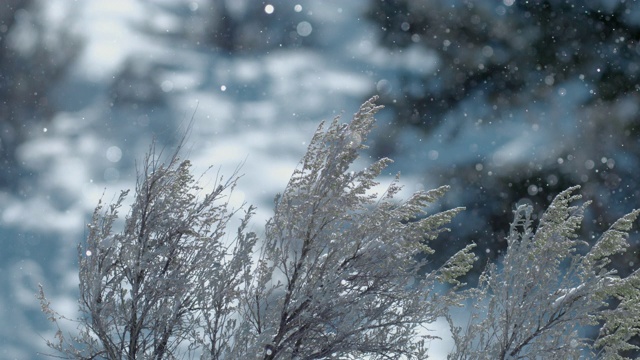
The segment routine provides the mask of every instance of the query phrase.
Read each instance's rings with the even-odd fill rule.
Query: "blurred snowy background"
[[[371,95],[379,94],[384,106],[366,158],[392,157],[395,161],[388,175],[401,171],[408,192],[450,183],[452,190],[442,207],[466,206],[469,211],[457,218],[452,231],[432,246],[449,255],[471,241],[478,242],[479,267],[499,256],[515,203],[531,203],[542,211],[555,194],[573,184],[582,184],[585,197],[594,201],[582,232],[588,241],[624,213],[638,206],[640,151],[640,1],[491,0],[482,2],[462,0],[256,1],[252,0],[8,0],[0,2],[0,359],[36,359],[53,333],[34,295],[42,282],[56,309],[70,315],[77,310],[76,244],[83,242],[85,225],[99,198],[109,201],[121,190],[134,187],[136,166],[154,138],[167,151],[173,149],[193,116],[193,129],[185,150],[199,173],[211,165],[228,174],[244,160],[243,173],[234,203],[254,203],[259,209],[254,225],[259,228],[270,215],[273,196],[283,189],[319,122],[344,113],[346,119]],[[638,235],[630,252],[616,263],[623,274],[640,265]]]

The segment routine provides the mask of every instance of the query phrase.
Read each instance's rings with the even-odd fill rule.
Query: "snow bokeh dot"
[[[390,93],[392,89],[392,87],[390,81],[386,79],[382,79],[378,81],[376,85],[376,89],[380,94],[384,94],[385,95]]]
[[[166,80],[161,83],[161,88],[163,92],[168,93],[166,92],[170,92],[173,90],[174,86],[173,82],[169,81],[170,80]]]
[[[312,31],[312,26],[309,22],[305,21],[301,21],[303,22],[298,23],[296,30],[299,36],[305,37],[310,35]]]
[[[106,154],[106,158],[111,162],[115,163],[120,161],[122,157],[122,150],[117,146],[111,146],[107,149]]]

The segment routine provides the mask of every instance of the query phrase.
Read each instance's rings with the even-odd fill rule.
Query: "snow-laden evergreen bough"
[[[461,250],[437,270],[423,275],[420,271],[433,252],[429,245],[462,208],[427,215],[424,209],[444,195],[448,187],[416,193],[404,201],[396,200],[400,188],[397,177],[380,197],[372,192],[376,179],[391,160],[383,159],[358,172],[352,168],[374,124],[374,115],[379,109],[374,98],[364,103],[349,124],[340,124],[338,117],[325,128],[321,124],[283,193],[276,197],[274,214],[260,237],[247,229],[254,209],[250,206],[234,210],[227,201],[238,180],[237,170],[228,180],[218,174],[213,192],[205,193],[191,174],[188,160],[179,160],[179,150],[164,165],[152,150],[145,160],[130,208],[121,225],[117,218],[128,191],[106,208],[100,203],[94,213],[86,244],[79,246],[80,312],[77,334],[64,334],[61,322],[69,320],[52,310],[41,289],[39,296],[44,311],[59,329],[48,345],[66,359],[330,359],[426,359],[428,347],[440,334],[430,332],[427,326],[441,316],[451,319],[449,309],[469,297],[479,306],[465,329],[451,322],[456,346],[450,358],[572,358],[584,351],[610,359],[630,347],[627,340],[638,334],[640,313],[640,276],[637,272],[622,280],[606,268],[611,255],[626,249],[626,236],[638,211],[619,220],[584,257],[575,252],[579,243],[573,236],[586,205],[576,207],[569,204],[577,198],[570,189],[558,196],[533,233],[530,208],[519,208],[508,239],[509,248],[502,267],[492,266],[482,275],[479,289],[460,291],[459,277],[468,273],[475,258],[470,245]],[[577,336],[578,325],[604,321],[600,337],[593,343]],[[619,301],[605,309],[605,302],[614,298]],[[447,290],[435,291],[443,283],[450,284]],[[230,234],[234,221],[240,223]]]

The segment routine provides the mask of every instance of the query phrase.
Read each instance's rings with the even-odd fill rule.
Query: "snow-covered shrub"
[[[284,192],[276,198],[275,215],[268,221],[263,240],[245,229],[253,211],[249,206],[233,238],[225,233],[237,209],[231,209],[226,199],[238,180],[236,176],[220,182],[213,192],[204,195],[189,171],[189,162],[174,157],[164,166],[151,152],[144,164],[131,207],[120,232],[113,227],[127,192],[105,210],[101,204],[95,211],[85,247],[80,246],[80,335],[69,338],[60,331],[49,345],[69,358],[148,359],[180,358],[202,353],[203,358],[247,359],[324,358],[331,356],[384,358],[400,356],[425,357],[425,339],[432,337],[422,327],[446,314],[447,307],[458,299],[456,278],[468,271],[474,258],[469,245],[438,270],[421,277],[417,274],[425,262],[416,255],[430,251],[426,241],[434,239],[461,207],[425,217],[423,209],[443,195],[447,187],[417,193],[402,203],[393,198],[401,188],[395,180],[380,199],[370,191],[389,159],[383,159],[358,172],[350,168],[373,125],[377,109],[372,100],[365,103],[349,124],[340,124],[336,118],[325,131],[321,125]],[[452,290],[438,294],[434,286],[441,281],[454,283]],[[42,292],[43,309],[56,324],[60,316],[51,310]]]
[[[571,204],[582,196],[574,194],[578,186],[563,191],[553,201],[540,220],[537,230],[533,229],[532,208],[526,205],[518,207],[507,238],[509,248],[499,267],[491,264],[481,276],[479,287],[470,291],[470,301],[475,305],[470,322],[466,327],[457,327],[451,322],[457,347],[450,359],[577,359],[588,353],[596,358],[619,358],[618,351],[635,349],[627,341],[640,333],[640,270],[625,278],[620,278],[613,270],[606,270],[611,256],[626,251],[628,233],[640,210],[636,210],[620,219],[609,228],[592,247],[584,241],[576,240],[576,232],[582,221],[587,202],[577,206]],[[582,338],[579,334],[580,326],[604,323],[597,340]],[[608,302],[614,300],[620,303],[614,308],[606,309]],[[581,253],[582,248],[587,248],[589,252]]]
[[[401,189],[396,178],[381,196],[371,193],[377,178],[390,160],[384,158],[361,170],[352,168],[374,123],[373,115],[380,109],[372,99],[364,103],[349,124],[341,124],[337,118],[325,128],[321,124],[283,193],[275,198],[275,211],[261,237],[246,229],[254,209],[247,206],[233,235],[227,233],[240,210],[231,208],[228,199],[238,179],[236,171],[227,181],[219,175],[213,191],[205,194],[191,174],[188,161],[173,155],[165,166],[152,150],[145,160],[131,207],[120,230],[116,230],[119,210],[129,191],[105,209],[101,203],[95,210],[86,245],[79,247],[80,271],[79,334],[68,336],[60,329],[49,346],[68,359],[166,359],[183,358],[224,359],[426,359],[428,344],[440,334],[427,331],[427,325],[442,316],[451,319],[449,309],[469,297],[480,306],[466,329],[452,324],[456,346],[451,358],[573,358],[586,348],[610,357],[625,349],[629,338],[638,332],[640,282],[638,273],[622,280],[605,269],[611,255],[625,250],[625,238],[637,211],[618,221],[586,255],[577,255],[573,233],[581,220],[584,206],[571,206],[573,188],[559,195],[534,234],[530,208],[519,208],[509,236],[509,250],[501,267],[491,266],[483,276],[478,289],[460,291],[459,277],[467,273],[475,259],[471,244],[458,252],[436,271],[421,273],[433,250],[428,246],[462,207],[426,216],[425,208],[445,194],[447,187],[415,193],[405,201],[395,199]],[[578,325],[604,321],[601,337],[593,344],[576,336]],[[39,295],[44,311],[59,328],[62,317],[51,308],[42,290]],[[620,304],[603,309],[604,301],[616,297]],[[438,290],[438,284],[450,284],[448,290]]]
[[[161,359],[178,357],[178,347],[186,343],[190,344],[185,351],[204,345],[212,349],[224,348],[230,338],[229,318],[236,309],[239,299],[238,289],[244,278],[250,274],[250,256],[257,237],[245,229],[253,208],[248,207],[235,237],[231,238],[226,235],[228,224],[237,210],[231,209],[226,201],[236,182],[235,174],[229,179],[217,178],[213,192],[203,194],[189,171],[189,161],[181,161],[174,155],[166,165],[160,163],[152,151],[146,158],[143,169],[136,187],[134,200],[121,231],[113,229],[119,215],[119,209],[130,191],[123,191],[117,200],[105,209],[100,203],[94,212],[85,247],[79,245],[80,311],[80,334],[68,340],[59,330],[50,346],[71,358],[140,359]],[[57,316],[49,308],[41,292],[44,310],[55,323]]]

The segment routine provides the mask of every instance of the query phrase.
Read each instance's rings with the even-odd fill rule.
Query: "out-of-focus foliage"
[[[78,36],[72,33],[70,24],[52,24],[50,19],[46,18],[44,8],[46,1],[22,0],[9,0],[0,2],[0,186],[13,185],[22,172],[16,160],[16,148],[34,132],[41,131],[47,122],[55,112],[55,105],[51,98],[50,90],[73,62],[81,47]]]
[[[197,89],[208,93],[219,86],[216,76],[234,59],[250,59],[254,56],[260,57],[274,50],[289,48],[299,48],[315,45],[315,34],[322,25],[314,23],[314,32],[307,13],[302,11],[302,5],[297,6],[285,0],[271,1],[267,4],[244,0],[196,0],[192,1],[138,1],[145,14],[142,21],[129,24],[133,29],[153,42],[160,43],[158,55],[149,56],[148,50],[134,50],[121,65],[110,86],[109,93],[112,110],[117,111],[118,120],[125,126],[137,123],[149,124],[161,143],[168,144],[174,143],[177,139],[172,137],[177,131],[171,119],[182,115],[173,113],[174,109],[172,102],[178,95]],[[212,63],[208,73],[193,86],[186,87],[175,85],[176,73],[190,78],[194,70],[190,62],[162,51],[165,44],[171,44],[167,48],[177,47],[190,52],[212,55],[206,60]],[[266,97],[263,87],[269,83],[265,78],[260,84],[243,83],[239,97]],[[224,75],[232,78],[243,74],[233,73]]]
[[[306,13],[296,9],[303,9],[300,5],[296,8],[294,3],[284,0],[277,0],[257,4],[249,0],[200,0],[188,2],[171,2],[149,3],[147,7],[149,16],[144,31],[167,37],[178,38],[189,41],[203,48],[211,48],[230,54],[265,53],[273,49],[311,45],[314,37],[311,28],[305,29]],[[175,25],[170,30],[166,30],[166,21],[162,23],[162,18],[166,19],[169,13]]]
[[[437,57],[436,70],[426,75],[411,73],[399,74],[396,83],[381,99],[394,110],[396,120],[423,131],[439,150],[458,155],[459,161],[421,166],[441,175],[440,182],[453,185],[457,199],[464,198],[471,214],[469,219],[483,225],[467,235],[469,241],[479,239],[479,247],[490,249],[489,254],[496,254],[505,248],[504,233],[511,204],[534,203],[545,207],[558,192],[574,184],[582,184],[584,193],[595,202],[587,213],[583,234],[604,232],[606,226],[636,206],[640,189],[636,172],[640,165],[640,149],[637,138],[640,127],[639,105],[640,51],[640,3],[633,1],[575,1],[553,0],[517,1],[470,1],[372,0],[369,18],[382,28],[380,41],[392,52],[405,52],[415,47],[427,49]],[[629,251],[616,264],[623,273],[639,262],[637,252]],[[524,156],[511,155],[510,139],[535,139],[517,148]],[[399,145],[391,141],[378,151],[384,154],[392,153]]]

